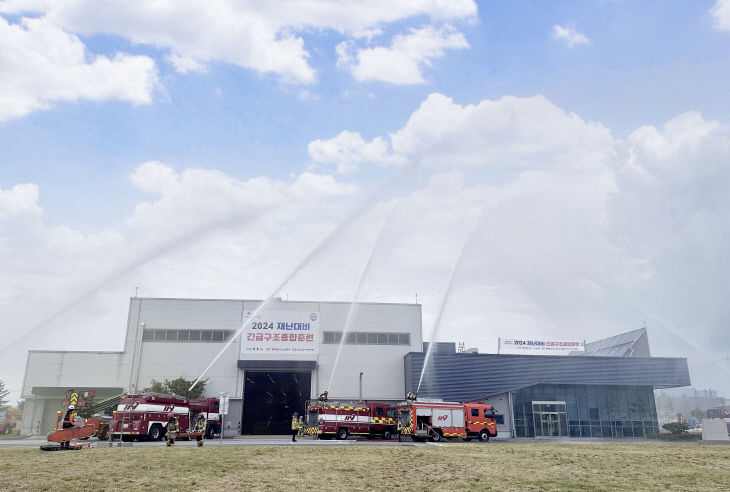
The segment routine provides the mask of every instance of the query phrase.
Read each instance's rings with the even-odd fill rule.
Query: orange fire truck
[[[490,405],[479,402],[457,403],[422,400],[414,400],[397,405],[397,414],[400,419],[402,428],[402,434],[412,436],[413,440],[422,441],[428,439],[437,442],[444,438],[462,438],[466,440],[477,438],[481,441],[486,441],[497,435],[497,429],[494,408]]]
[[[322,439],[327,439],[334,436],[342,441],[351,435],[373,437],[391,438],[395,431],[396,424],[395,417],[395,408],[388,402],[364,401],[312,401],[307,403],[307,418],[304,431],[305,434],[316,434]]]

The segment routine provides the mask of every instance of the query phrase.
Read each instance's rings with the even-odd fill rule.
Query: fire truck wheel
[[[431,433],[430,437],[433,442],[439,442],[441,439],[441,434],[439,434],[436,430],[432,430]]]
[[[149,430],[148,437],[149,441],[159,441],[162,437],[162,429],[160,425],[158,424],[153,424]]]
[[[489,438],[490,436],[487,430],[481,430],[479,433],[479,441],[484,442],[489,441]]]
[[[392,434],[390,430],[385,430],[383,435],[383,439],[388,440],[390,440],[392,436]]]
[[[337,432],[337,436],[336,436],[338,440],[343,440],[347,439],[348,435],[349,434],[347,429],[345,428],[340,428]]]

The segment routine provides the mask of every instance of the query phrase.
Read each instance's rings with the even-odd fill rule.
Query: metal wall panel
[[[482,398],[537,384],[629,385],[642,385],[660,388],[687,386],[691,384],[686,358],[577,357],[508,355],[504,354],[441,354],[433,353],[425,372],[418,396],[440,398],[449,401],[468,401]],[[417,391],[425,354],[420,352],[412,352],[404,356],[406,391]]]

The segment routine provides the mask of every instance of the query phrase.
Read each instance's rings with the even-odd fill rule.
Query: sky
[[[483,352],[496,352],[497,337],[551,337],[590,341],[647,326],[653,356],[687,357],[693,385],[730,396],[730,194],[730,0],[635,1],[310,0],[306,1],[160,0],[0,0],[0,376],[18,399],[28,350],[121,350],[130,296],[163,297],[317,300],[421,303],[424,339],[462,342]]]

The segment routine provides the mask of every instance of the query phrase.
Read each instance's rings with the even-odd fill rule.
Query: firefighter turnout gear
[[[166,441],[167,447],[174,446],[175,440],[180,429],[178,421],[176,417],[170,416],[167,426]]]
[[[297,413],[294,413],[292,417],[291,425],[292,437],[292,442],[296,442],[296,438],[299,432],[300,424],[300,422]]]
[[[203,437],[205,433],[206,429],[206,420],[203,414],[201,413],[197,420],[194,428],[194,432],[200,432],[200,435],[196,436],[197,446],[202,448],[203,444]]]
[[[62,426],[63,429],[65,429],[74,427],[74,413],[73,408],[69,407],[69,408],[63,419]]]

